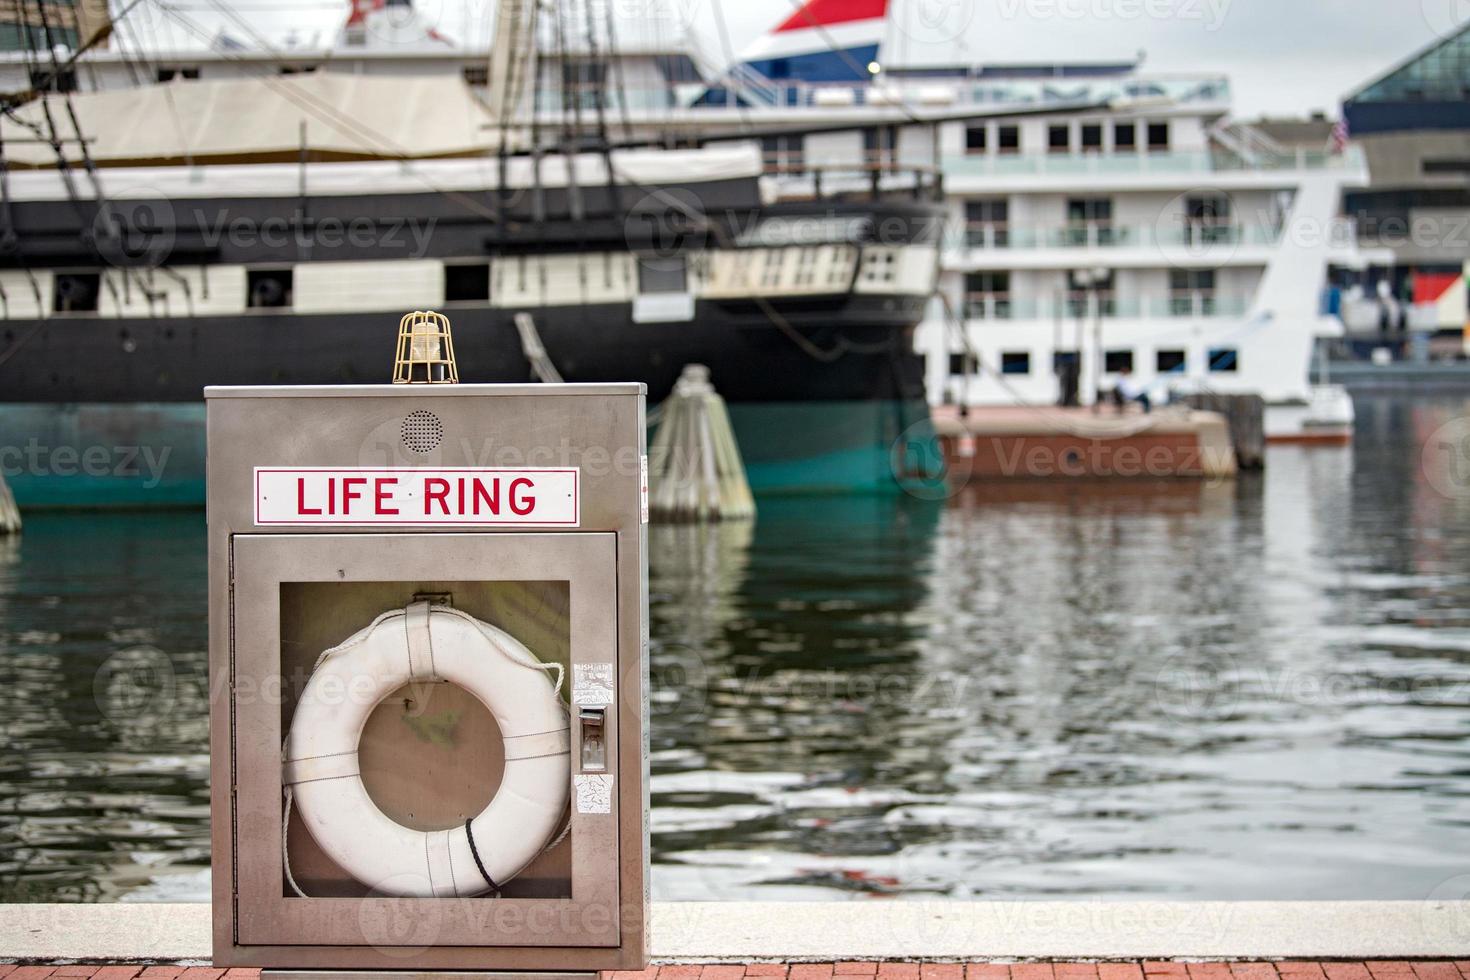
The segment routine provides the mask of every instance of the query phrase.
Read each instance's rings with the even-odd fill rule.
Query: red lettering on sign
[[[396,515],[400,513],[396,506],[388,506],[392,487],[396,486],[398,482],[397,478],[389,478],[379,477],[375,479],[374,502],[376,515]]]
[[[300,469],[260,467],[255,469],[255,520],[258,525],[391,525],[412,526],[420,524],[574,526],[579,525],[578,474],[574,469],[527,469],[453,468],[438,470],[414,468],[350,468],[304,467]]]
[[[431,515],[431,502],[437,500],[443,514],[447,516],[450,512],[447,498],[451,488],[448,480],[432,477],[425,480],[424,516]]]
[[[524,477],[518,477],[510,483],[510,506],[512,511],[519,516],[529,515],[535,506],[536,500],[535,496],[520,497],[517,492],[519,488],[523,486],[529,488],[534,487],[533,481]]]
[[[499,480],[495,479],[488,489],[482,479],[476,478],[474,482],[474,513],[479,516],[482,500],[486,506],[488,513],[492,515],[499,515]]]
[[[354,485],[365,486],[367,482],[366,478],[360,477],[346,477],[343,481],[343,510],[344,514],[351,512],[351,502],[362,497],[361,493],[353,489]]]
[[[298,514],[307,515],[319,515],[322,513],[321,508],[307,508],[305,501],[305,479],[299,476],[296,481],[297,485],[297,510]]]

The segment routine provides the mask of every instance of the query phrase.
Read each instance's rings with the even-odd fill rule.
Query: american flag
[[[1337,120],[1333,127],[1331,139],[1333,152],[1340,155],[1346,150],[1350,137],[1349,123],[1344,115]]]

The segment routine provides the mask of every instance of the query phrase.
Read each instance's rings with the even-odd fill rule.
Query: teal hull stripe
[[[142,403],[138,404],[0,404],[0,469],[21,507],[171,507],[203,505],[205,492],[204,404]],[[905,457],[896,450],[929,432],[927,406],[917,401],[867,401],[731,404],[730,414],[753,491],[760,493],[857,492],[894,492],[902,488],[893,471]]]

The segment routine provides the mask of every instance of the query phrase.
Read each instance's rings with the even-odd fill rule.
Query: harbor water
[[[1470,481],[1441,450],[1470,433],[1470,396],[1360,397],[1356,444],[1342,448],[1272,447],[1265,472],[1230,482],[985,483],[940,500],[882,496],[761,498],[755,524],[651,528],[654,897],[666,899],[1032,898],[1351,899],[1463,898],[1470,885]],[[29,513],[24,535],[0,546],[0,901],[206,900],[209,864],[204,520],[201,512]]]

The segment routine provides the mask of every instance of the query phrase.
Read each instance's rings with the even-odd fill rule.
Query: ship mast
[[[529,81],[535,77],[536,65],[535,25],[536,21],[536,0],[498,0],[495,34],[489,57],[487,77],[486,104],[499,137],[500,153],[521,151],[527,148],[525,134],[517,125],[516,120]],[[533,104],[529,109],[533,117],[536,109]]]

